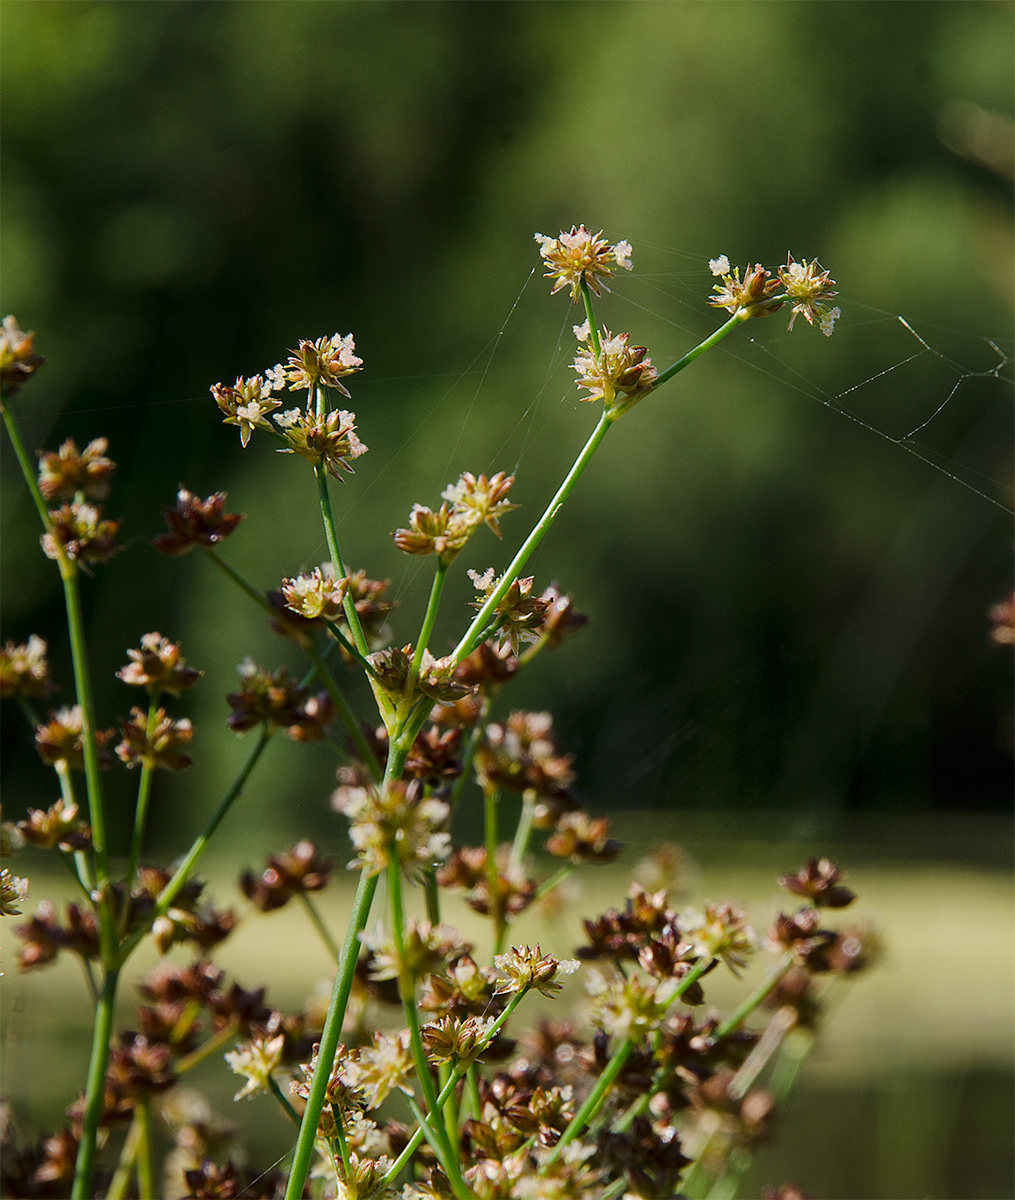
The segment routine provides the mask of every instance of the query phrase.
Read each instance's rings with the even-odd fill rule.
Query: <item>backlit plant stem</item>
[[[735,328],[751,316],[751,312],[740,309],[721,326],[715,330],[712,334],[658,375],[652,386],[653,391],[666,382],[696,359],[706,351],[714,346]]]
[[[764,1000],[778,984],[793,964],[793,955],[787,952],[770,971],[762,982],[715,1031],[712,1039],[716,1042],[720,1041],[736,1030],[742,1023]]]
[[[412,663],[413,677],[417,676],[434,626],[448,568],[446,564],[438,561],[436,572],[434,578],[422,627],[419,636]]]
[[[76,1160],[70,1200],[87,1200],[91,1195],[98,1130],[102,1114],[107,1070],[114,1019],[115,1000],[119,974],[119,969],[106,970],[96,1007],[91,1053],[86,1084],[81,1139]]]
[[[321,1113],[333,1065],[360,949],[359,935],[366,924],[379,877],[361,872],[346,935],[339,959],[339,963],[328,1011],[318,1050],[316,1067],[310,1085],[285,1194],[285,1200],[301,1200],[311,1161]]]
[[[177,895],[186,883],[197,861],[203,854],[211,838],[235,801],[242,792],[250,775],[268,744],[271,735],[267,725],[262,725],[258,742],[250,756],[203,831],[195,840],[181,864],[160,893],[142,928],[133,933],[119,951],[119,965],[124,963],[157,919],[165,915]]]
[[[336,965],[340,962],[340,950],[322,918],[316,906],[306,892],[301,890],[297,894],[305,909],[319,937]]]
[[[326,467],[321,463],[314,467],[317,481],[320,505],[328,547],[336,579],[346,578],[348,574],[340,552],[328,486],[328,477]],[[343,606],[354,644],[361,655],[366,658],[370,651],[352,596],[347,592],[343,600]]]
[[[410,1038],[410,1046],[426,1108],[438,1144],[434,1148],[457,1195],[469,1197],[461,1177],[457,1153],[451,1145],[437,1102],[437,1095],[422,1039],[418,1012],[415,999],[415,981],[406,964],[405,928],[406,922],[402,888],[401,870],[395,847],[391,846],[387,872],[388,892],[391,909],[391,926],[399,967],[399,990]]]
[[[141,850],[151,789],[151,784],[154,768],[146,758],[142,763],[138,789],[132,838],[119,918],[119,933],[122,938],[128,923],[131,905],[131,894]],[[154,733],[158,708],[158,697],[154,694],[150,700],[146,729],[146,741],[150,747]]]
[[[589,463],[612,424],[612,420],[604,411],[591,435],[542,515],[511,561],[494,590],[485,602],[451,655],[456,665],[482,641],[482,634],[494,614],[496,608],[518,576],[525,563],[543,539]]]

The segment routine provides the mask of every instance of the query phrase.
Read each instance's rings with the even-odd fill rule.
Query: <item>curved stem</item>
[[[318,909],[309,896],[304,890],[297,893],[314,927],[330,956],[337,965],[340,961],[340,951],[335,941],[323,920]]]
[[[140,855],[147,815],[153,772],[153,767],[147,755],[142,763],[138,789],[132,838],[119,918],[119,936],[123,936],[129,920],[131,904],[131,894]],[[158,708],[158,695],[151,696],[146,728],[146,744],[150,746],[153,739]]]
[[[317,481],[320,506],[330,555],[336,578],[344,578],[348,576],[339,548],[327,480],[327,471],[323,464],[317,464],[314,469]],[[352,596],[347,592],[343,601],[343,606],[350,631],[355,645],[364,659],[369,653],[369,647]]]
[[[116,992],[119,976],[118,967],[106,971],[96,1007],[91,1053],[86,1083],[82,1132],[77,1155],[70,1200],[85,1200],[92,1195],[92,1185],[98,1130],[103,1108],[105,1080],[113,1028]]]
[[[522,567],[545,536],[612,424],[612,420],[604,411],[588,440],[552,499],[503,574],[499,582],[473,620],[452,655],[454,662],[458,663],[482,641],[481,633],[489,622],[497,606],[519,574]]]
[[[361,759],[367,766],[376,783],[383,777],[383,772],[372,748],[366,738],[355,714],[315,646],[308,646],[307,652],[315,668],[317,675],[335,704],[341,720],[354,744]]]
[[[720,341],[737,326],[750,317],[750,313],[739,309],[726,322],[690,351],[660,373],[654,382],[651,391],[655,390],[687,366],[702,354]]]
[[[715,1032],[712,1041],[718,1042],[736,1030],[749,1015],[756,1009],[778,984],[793,964],[793,955],[787,952],[771,970],[756,990],[749,995],[719,1027]]]
[[[359,935],[365,926],[379,878],[361,872],[327,1015],[318,1050],[317,1061],[301,1123],[284,1200],[301,1200],[309,1169],[321,1113],[342,1027],[360,947]]]
[[[262,725],[258,742],[250,756],[203,831],[195,840],[187,854],[173,876],[160,893],[142,928],[134,932],[121,948],[119,954],[119,965],[124,963],[157,919],[166,913],[177,895],[186,883],[194,866],[205,850],[211,838],[235,801],[239,796],[270,739],[270,733],[267,725]]]
[[[412,662],[412,672],[414,677],[418,675],[424,652],[427,647],[434,626],[448,568],[447,564],[438,561],[425,615]]]

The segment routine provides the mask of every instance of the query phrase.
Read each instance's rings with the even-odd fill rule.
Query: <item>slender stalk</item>
[[[202,1062],[235,1037],[237,1031],[233,1025],[227,1025],[187,1055],[179,1060],[174,1068],[177,1075],[185,1074]]]
[[[414,677],[418,676],[424,653],[427,647],[434,626],[448,568],[447,564],[438,560],[437,566],[422,627],[418,639],[412,663],[412,673]]]
[[[270,616],[275,617],[277,613],[265,595],[255,588],[229,564],[221,557],[215,549],[210,547],[205,549],[206,556],[212,561],[251,599]]]
[[[591,292],[585,277],[583,275],[580,285],[590,332],[590,341],[595,357],[599,358],[601,351],[599,330],[593,307]]]
[[[484,792],[485,843],[486,855],[486,873],[490,915],[494,923],[493,955],[500,953],[506,929],[505,915],[500,905],[501,897],[500,878],[497,864],[499,791],[493,790]]]
[[[268,1080],[269,1086],[272,1093],[289,1118],[298,1128],[301,1120],[300,1115],[284,1094],[274,1077],[269,1075]]]
[[[106,1200],[124,1200],[133,1173],[142,1128],[136,1111],[122,1148],[118,1163],[106,1193]]]
[[[553,875],[549,877],[537,888],[534,899],[538,901],[550,894],[574,873],[575,865],[568,863],[557,870]]]
[[[323,920],[318,909],[306,892],[300,890],[297,894],[328,953],[337,965],[340,959],[340,951],[335,941]]]
[[[427,1113],[434,1121],[433,1128],[441,1148],[434,1147],[456,1192],[456,1173],[460,1177],[458,1158],[450,1143],[437,1103],[437,1095],[422,1040],[418,1011],[415,1000],[415,980],[406,966],[406,950],[404,933],[406,925],[400,866],[397,858],[393,852],[388,863],[387,877],[389,899],[391,906],[391,925],[399,966],[399,989],[410,1038],[410,1045],[426,1107]]]
[[[186,883],[197,861],[203,854],[211,838],[235,801],[241,794],[249,777],[269,742],[271,732],[266,724],[261,727],[259,739],[253,751],[201,834],[197,837],[176,872],[160,893],[152,910],[143,927],[131,935],[121,948],[119,954],[120,966],[124,963],[157,919],[166,913],[176,896]]]
[[[717,1042],[722,1040],[737,1029],[742,1023],[764,1000],[777,985],[792,965],[793,957],[791,953],[785,953],[770,971],[762,982],[715,1031],[712,1041]]]
[[[424,871],[424,894],[428,920],[435,926],[441,922],[440,904],[440,896],[436,876],[436,866],[432,865]]]
[[[150,1099],[139,1099],[136,1106],[136,1114],[139,1124],[140,1133],[136,1157],[139,1195],[144,1199],[158,1196],[155,1185],[151,1113]]]
[[[343,578],[348,576],[339,548],[327,480],[328,479],[326,467],[322,463],[315,466],[320,505],[329,551],[336,577]],[[369,647],[352,596],[347,592],[343,602],[346,619],[355,645],[364,659],[369,653]]]
[[[462,756],[461,763],[462,769],[461,773],[452,786],[449,801],[450,806],[453,812],[456,807],[469,776],[470,770],[476,751],[485,731],[492,706],[492,698],[486,694],[483,699],[481,709],[476,723],[470,732]]]
[[[436,1102],[438,1110],[443,1108],[460,1080],[468,1072],[473,1083],[478,1118],[479,1112],[478,1089],[475,1085],[474,1059],[469,1065],[456,1064],[451,1077],[442,1088]],[[526,993],[527,989],[513,995],[503,1011],[487,1032],[480,1049],[477,1053],[477,1058],[490,1045],[518,1006]],[[390,1185],[407,1164],[424,1138],[423,1130],[419,1128],[415,1132],[400,1155],[386,1174],[383,1180],[385,1186]]]
[[[653,391],[666,382],[696,359],[703,353],[715,345],[751,315],[749,311],[737,310],[726,322],[690,351],[660,373],[652,386]]]
[[[365,927],[379,877],[361,873],[343,946],[327,1016],[318,1049],[317,1061],[301,1123],[284,1200],[301,1200],[309,1169],[322,1108],[333,1065],[360,947],[359,934]]]
[[[308,648],[307,652],[315,668],[317,674],[335,705],[340,718],[356,748],[360,758],[367,766],[376,782],[380,781],[383,775],[383,771],[371,747],[364,734],[359,721],[317,649],[311,644]]]
[[[104,1087],[114,1021],[116,992],[119,976],[119,969],[106,970],[96,1008],[91,1053],[86,1083],[82,1131],[75,1166],[71,1195],[71,1200],[87,1200],[91,1195],[98,1130],[103,1108]]]
[[[528,849],[535,809],[535,797],[524,793],[521,810],[512,846],[510,857],[510,867],[514,869],[520,869],[523,863]]]
[[[612,424],[612,420],[604,411],[591,435],[542,515],[511,561],[494,590],[482,606],[451,656],[457,664],[482,641],[480,633],[486,628],[497,606],[519,574],[522,567],[545,536]]]
[[[557,1159],[565,1146],[572,1140],[598,1111],[613,1083],[625,1065],[636,1044],[635,1039],[629,1036],[621,1044],[598,1079],[595,1086],[570,1122],[547,1161],[551,1163]]]
[[[136,803],[133,831],[119,919],[119,935],[122,937],[126,929],[131,909],[131,894],[142,846],[154,768],[146,758],[142,763]],[[146,742],[150,747],[154,734],[158,704],[158,695],[151,695],[146,728]]]

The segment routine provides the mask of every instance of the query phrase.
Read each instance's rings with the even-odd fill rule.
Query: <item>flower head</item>
[[[709,263],[712,274],[721,277],[723,283],[714,285],[714,294],[707,302],[713,306],[726,308],[731,314],[747,317],[765,317],[782,306],[782,298],[772,299],[779,286],[779,279],[772,277],[772,273],[758,264],[744,268],[744,278],[742,282],[739,268],[730,269],[728,258],[723,255]]]
[[[158,708],[151,723],[146,712],[140,708],[133,707],[130,719],[122,722],[123,740],[115,747],[117,756],[130,768],[141,763],[151,769],[164,769],[178,771],[193,765],[192,760],[181,748],[189,744],[193,736],[193,727],[188,719],[170,719],[163,708]]]
[[[34,352],[34,333],[21,330],[14,316],[9,315],[3,319],[0,334],[0,381],[5,395],[13,395],[36,370],[44,363],[45,359]]]
[[[755,938],[753,929],[747,924],[746,915],[742,910],[730,904],[707,904],[702,912],[689,910],[680,914],[677,924],[681,936],[699,955],[721,959],[735,975],[746,964],[747,956],[754,950]]]
[[[42,549],[48,558],[58,560],[63,556],[71,560],[89,564],[106,562],[123,548],[115,541],[121,521],[101,519],[101,507],[75,500],[49,512],[52,529],[41,536]]]
[[[22,911],[20,906],[27,900],[29,883],[27,879],[15,876],[6,868],[1,868],[0,873],[0,915],[7,916],[20,915]]]
[[[827,337],[832,333],[835,321],[840,316],[840,310],[829,306],[827,302],[837,294],[834,288],[834,281],[827,270],[822,270],[816,260],[797,263],[789,253],[786,265],[779,269],[778,276],[792,305],[788,329],[792,330],[796,317],[801,314],[812,326],[816,319],[822,332]]]
[[[158,552],[172,556],[182,555],[197,546],[208,548],[212,547],[229,535],[243,518],[243,514],[225,514],[224,509],[226,497],[225,493],[216,493],[202,500],[181,486],[177,495],[176,508],[163,507],[163,515],[170,532],[154,538],[152,544]]]
[[[348,397],[350,394],[340,380],[362,368],[363,360],[356,355],[354,339],[351,333],[342,337],[336,333],[328,337],[321,337],[314,341],[306,339],[301,340],[297,350],[290,352],[289,362],[283,370],[285,381],[289,384],[290,390],[307,389],[322,386],[333,388]]]
[[[323,889],[327,884],[331,870],[331,862],[321,857],[316,846],[310,840],[302,840],[289,851],[268,855],[266,871],[257,876],[245,870],[240,879],[241,890],[261,912],[267,912],[283,907],[294,895]]]
[[[450,834],[445,830],[450,809],[444,801],[425,796],[422,788],[415,782],[394,781],[382,788],[371,786],[346,788],[336,806],[350,821],[349,834],[359,856],[351,865],[362,869],[369,875],[379,874],[395,859],[404,870],[413,874],[447,857],[450,847]]]
[[[596,353],[587,324],[575,332],[584,333],[585,344],[578,352],[572,364],[578,376],[577,386],[588,390],[590,395],[579,397],[585,401],[603,400],[606,410],[620,417],[650,391],[658,376],[645,347],[629,345],[629,334],[612,335],[607,328],[603,327],[599,353]]]
[[[506,497],[514,481],[514,476],[499,472],[489,478],[481,473],[478,478],[469,472],[464,472],[455,485],[449,485],[442,494],[442,498],[451,503],[453,512],[467,524],[476,527],[484,522],[497,537],[501,537],[499,521],[501,517],[519,506],[507,501]]]
[[[203,673],[199,670],[189,667],[180,652],[180,646],[156,631],[142,636],[140,649],[127,650],[131,662],[117,672],[117,677],[130,686],[144,686],[152,696],[164,691],[176,696],[193,686]]]
[[[287,413],[285,421],[279,420],[288,445],[281,453],[295,453],[316,465],[323,465],[334,478],[341,480],[344,473],[353,473],[351,461],[365,454],[368,448],[356,434],[355,414],[342,410],[335,410],[323,415],[298,411],[290,421]]]
[[[33,633],[25,644],[16,644],[12,641],[7,641],[0,650],[0,696],[5,698],[19,696],[31,699],[41,698],[52,693],[56,688],[50,676],[47,656],[47,642]]]
[[[273,397],[272,392],[279,390],[276,380],[272,378],[266,379],[259,374],[249,378],[237,377],[235,385],[213,384],[210,390],[220,409],[225,414],[224,423],[239,426],[242,446],[246,447],[254,430],[258,428],[266,430],[271,428],[267,416],[281,405],[281,401]]]
[[[625,240],[612,245],[603,238],[602,231],[593,236],[582,225],[567,232],[562,231],[556,239],[537,233],[533,236],[539,245],[539,252],[548,268],[544,276],[555,280],[551,295],[565,287],[570,287],[573,302],[578,303],[583,279],[600,296],[601,292],[599,279],[613,275],[615,267],[631,270],[631,246]]]
[[[288,608],[299,616],[309,619],[323,618],[334,621],[343,613],[343,602],[348,586],[348,579],[335,579],[333,572],[326,572],[321,568],[315,568],[311,573],[302,573],[295,578],[283,580],[281,589]]]
[[[574,973],[582,965],[576,960],[560,960],[550,955],[543,955],[539,944],[532,946],[511,947],[510,952],[494,956],[494,964],[505,977],[496,990],[500,994],[522,992],[534,988],[545,996],[552,997],[562,990],[563,985],[559,980]]]
[[[91,441],[83,451],[79,451],[74,440],[69,438],[62,443],[57,452],[40,452],[38,483],[45,500],[71,499],[79,492],[88,500],[102,500],[109,494],[111,477],[117,465],[105,455],[109,441],[101,436]]]
[[[281,1063],[284,1034],[273,1037],[255,1036],[249,1041],[239,1044],[236,1050],[226,1053],[224,1059],[234,1073],[245,1077],[247,1081],[234,1097],[235,1101],[271,1091],[271,1076]]]
[[[65,851],[70,851],[88,848],[92,843],[90,826],[79,818],[79,807],[75,804],[68,804],[61,797],[46,811],[35,809],[29,810],[28,817],[17,824],[18,833],[27,841],[46,849],[58,848]]]

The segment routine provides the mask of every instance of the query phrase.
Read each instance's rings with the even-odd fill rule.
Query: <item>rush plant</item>
[[[556,745],[550,714],[506,709],[501,696],[522,669],[581,630],[586,620],[557,584],[539,585],[523,571],[614,424],[741,324],[786,309],[830,335],[836,318],[834,282],[814,261],[732,270],[724,256],[709,263],[717,282],[708,302],[726,314],[713,334],[662,371],[643,348],[600,324],[593,304],[614,272],[630,269],[631,247],[580,228],[536,240],[547,279],[583,310],[573,365],[582,394],[599,412],[586,444],[504,571],[468,569],[476,590],[474,612],[450,655],[435,657],[429,649],[447,577],[475,536],[497,536],[512,512],[512,474],[465,474],[445,487],[437,509],[417,504],[393,539],[403,553],[433,559],[433,585],[414,642],[396,637],[387,584],[346,563],[335,527],[331,487],[365,451],[346,385],[364,367],[351,334],[301,341],[284,363],[210,391],[244,446],[273,445],[314,477],[330,560],[263,590],[238,574],[221,546],[240,524],[220,493],[203,499],[181,488],[154,549],[168,556],[200,551],[307,656],[303,680],[245,661],[229,701],[229,728],[254,740],[243,769],[209,814],[204,831],[171,867],[145,861],[145,827],[155,775],[189,767],[190,721],[174,708],[200,677],[171,638],[149,632],[116,673],[140,698],[116,730],[104,730],[95,709],[80,598],[84,578],[118,551],[118,522],[102,515],[115,467],[105,437],[30,457],[19,430],[16,395],[42,363],[30,335],[8,317],[0,344],[4,422],[40,519],[42,549],[62,576],[76,701],[41,718],[36,706],[53,691],[43,640],[4,645],[0,667],[3,695],[21,706],[42,759],[56,771],[61,799],[5,829],[6,850],[30,843],[63,859],[80,894],[62,916],[47,900],[19,927],[21,969],[38,970],[66,951],[80,958],[96,1008],[90,1062],[82,1096],[68,1108],[65,1128],[33,1146],[9,1147],[2,1162],[7,1196],[176,1196],[501,1197],[730,1196],[811,1041],[828,981],[863,967],[871,947],[861,930],[826,928],[826,914],[853,901],[831,861],[812,861],[779,882],[803,904],[758,938],[741,909],[728,904],[675,909],[665,886],[665,849],[632,886],[625,905],[585,921],[570,959],[512,940],[512,924],[531,904],[556,894],[577,866],[614,861],[622,847],[576,797],[572,759]],[[226,977],[210,956],[236,922],[206,899],[194,869],[277,735],[334,744],[339,782],[331,806],[347,819],[358,880],[347,929],[329,929],[312,897],[329,883],[333,864],[294,829],[292,846],[240,878],[242,893],[263,913],[297,901],[335,959],[335,981],[322,1026],[306,1013],[282,1013]],[[295,1132],[285,1168],[248,1178],[229,1159],[222,1126],[198,1101],[182,1099],[176,1083],[213,1052],[243,1081],[236,1099],[268,1093]],[[127,862],[111,861],[102,771],[119,764],[137,772],[137,799]],[[770,970],[730,1013],[703,1008],[710,973],[739,970],[762,948],[773,956]],[[113,1011],[123,969],[143,941],[155,942],[162,964],[143,979],[135,1031],[116,1031]],[[490,926],[482,945],[470,944],[441,918],[445,893],[458,890]],[[456,813],[482,805],[483,844],[456,844]],[[560,1017],[523,1026],[526,1001],[536,993],[566,1006]],[[28,882],[3,870],[3,914],[20,913]],[[154,1159],[154,1120],[168,1125],[177,1147],[160,1169]],[[376,711],[354,712],[348,678],[365,675]],[[386,924],[369,924],[377,890],[386,891]],[[539,849],[559,864],[541,879],[532,864]],[[418,892],[426,920],[408,917],[408,891]]]

